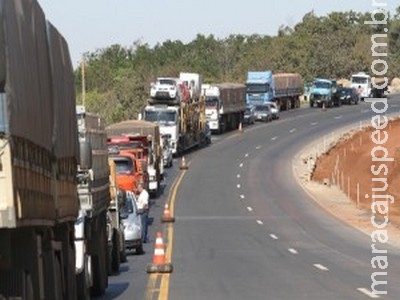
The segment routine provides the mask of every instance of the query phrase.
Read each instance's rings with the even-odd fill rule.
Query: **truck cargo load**
[[[206,107],[205,111],[207,120],[209,123],[210,129],[214,132],[222,133],[228,130],[237,129],[240,122],[242,122],[244,113],[246,108],[245,85],[236,83],[220,83],[218,84],[204,84],[202,88],[205,97]]]
[[[76,183],[78,158],[78,134],[75,113],[75,97],[74,74],[66,41],[53,25],[47,19],[36,0],[0,0],[0,245],[0,299],[77,299],[74,236],[74,225],[79,213],[79,202]]]

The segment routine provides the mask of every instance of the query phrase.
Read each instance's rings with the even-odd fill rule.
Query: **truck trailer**
[[[203,84],[202,88],[205,99],[206,109],[205,107],[206,118],[212,132],[221,133],[238,128],[240,122],[243,122],[243,118],[246,107],[246,99],[245,94],[246,86],[242,84],[232,83],[222,83],[220,84]]]
[[[77,299],[74,239],[75,233],[75,225],[79,212],[79,200],[77,191],[78,135],[75,111],[75,97],[74,74],[66,41],[53,25],[47,19],[36,0],[0,0],[0,246],[0,298],[11,299],[53,299]]]
[[[275,102],[279,107],[281,111],[288,110],[300,107],[300,97],[303,93],[303,89],[304,89],[302,77],[296,73],[281,73],[273,74],[272,71],[266,70],[268,71],[249,71],[248,74],[246,84],[247,89],[246,92],[246,100],[248,105],[264,104],[268,102]]]
[[[193,87],[191,95],[195,98],[190,98],[188,102],[180,102],[175,105],[167,104],[161,99],[152,99],[151,103],[145,107],[143,112],[144,120],[158,124],[160,128],[160,135],[169,135],[171,138],[171,147],[174,155],[179,155],[192,148],[207,144],[207,135],[205,111],[205,101],[203,96],[199,95],[198,87],[200,84],[200,75],[193,73],[182,73],[182,80],[186,82],[189,86]]]

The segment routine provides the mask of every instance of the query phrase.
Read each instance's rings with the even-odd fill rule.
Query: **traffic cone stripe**
[[[164,250],[162,249],[155,249],[155,250],[154,254],[157,255],[164,255]]]

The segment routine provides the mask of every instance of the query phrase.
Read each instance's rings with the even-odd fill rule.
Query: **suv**
[[[181,98],[181,87],[179,79],[170,77],[158,77],[156,82],[151,84],[150,94],[151,100],[166,100],[166,101],[174,104],[180,102]]]
[[[269,105],[267,104],[263,104],[259,105],[256,105],[255,108],[255,112],[256,120],[258,121],[271,122],[273,117],[272,118],[272,113]]]

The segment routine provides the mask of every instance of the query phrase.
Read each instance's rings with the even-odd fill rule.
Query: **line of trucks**
[[[75,106],[75,92],[74,73],[71,62],[67,42],[54,26],[48,21],[36,0],[0,0],[0,298],[36,300],[86,299],[103,294],[108,286],[108,277],[119,271],[120,263],[126,260],[124,232],[119,212],[122,203],[118,191],[125,189],[136,191],[137,183],[143,183],[156,196],[163,174],[161,139],[158,126],[153,123],[135,120],[106,126],[103,117],[87,112],[84,106]]]
[[[138,183],[143,183],[153,195],[157,195],[164,172],[162,153],[164,137],[168,136],[168,145],[176,155],[187,150],[210,142],[208,121],[218,120],[216,129],[221,132],[234,128],[241,122],[246,104],[254,104],[256,95],[263,101],[275,101],[287,109],[297,107],[293,76],[275,75],[276,85],[268,78],[249,79],[246,85],[228,83],[203,86],[201,75],[194,73],[181,73],[178,79],[160,78],[151,88],[149,102],[143,112],[144,120],[129,120],[106,127],[103,118],[86,111],[85,107],[75,105],[74,73],[71,62],[67,42],[54,26],[48,21],[36,0],[0,0],[0,246],[0,296],[6,299],[51,299],[86,299],[103,294],[108,286],[108,276],[118,271],[120,263],[126,259],[123,228],[119,215],[120,199],[118,191],[124,188],[135,192]]]
[[[210,132],[221,133],[238,128],[239,124],[243,122],[243,117],[247,106],[275,102],[281,110],[288,110],[300,107],[300,97],[303,93],[303,83],[302,78],[299,74],[291,73],[284,73],[274,74],[270,71],[249,71],[247,77],[246,84],[234,83],[217,83],[211,84],[203,83],[201,75],[194,73],[180,73],[178,77],[159,77],[151,84],[149,104],[143,109],[142,118],[150,122],[154,122],[159,125],[161,134],[170,136],[171,147],[174,154],[179,155],[192,148],[210,143]]]

